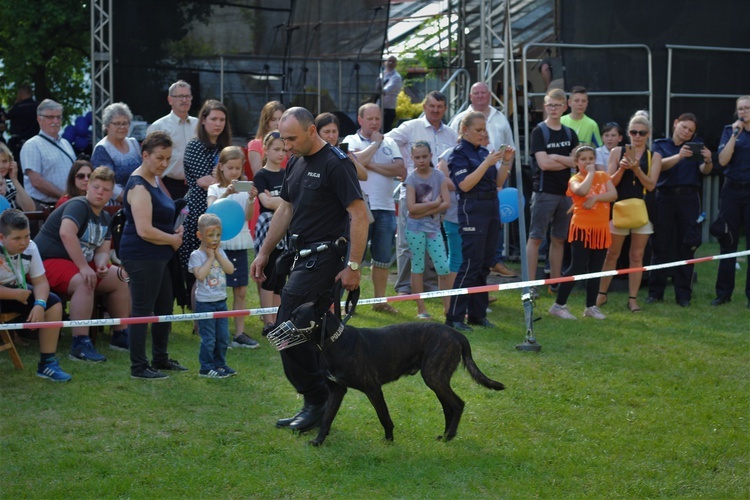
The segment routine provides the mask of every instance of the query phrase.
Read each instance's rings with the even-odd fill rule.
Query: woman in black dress
[[[184,163],[185,175],[189,191],[186,197],[189,213],[184,223],[184,238],[183,243],[179,250],[179,258],[183,268],[187,269],[190,254],[200,246],[200,242],[196,237],[197,219],[207,210],[207,190],[210,185],[219,182],[214,175],[220,152],[223,148],[232,145],[231,128],[227,120],[227,109],[221,102],[214,100],[207,100],[203,105],[198,116],[197,137],[187,144],[184,155]]]

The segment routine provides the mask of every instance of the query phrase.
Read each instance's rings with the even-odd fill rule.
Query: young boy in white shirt
[[[188,268],[196,278],[196,313],[227,311],[226,275],[234,273],[234,267],[221,247],[222,224],[220,219],[216,214],[205,213],[199,217],[197,235],[201,242],[200,247],[191,253]],[[229,330],[228,317],[199,320],[198,325],[201,344],[199,356],[200,368],[199,376],[206,378],[225,378],[238,373],[226,365],[226,354],[229,344]]]

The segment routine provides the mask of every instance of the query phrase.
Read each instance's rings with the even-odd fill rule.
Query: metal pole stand
[[[525,351],[537,352],[541,351],[542,346],[536,342],[533,331],[533,299],[530,288],[525,288],[522,296],[522,300],[524,308],[525,318],[527,330],[526,334],[526,338],[523,343],[516,345],[516,350]]]

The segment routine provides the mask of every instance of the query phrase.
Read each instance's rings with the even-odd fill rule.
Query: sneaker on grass
[[[110,350],[123,351],[129,351],[129,339],[127,330],[122,331],[116,331],[112,333],[111,340],[109,346]]]
[[[261,345],[244,333],[234,337],[229,347],[236,348],[243,348],[256,349]]]
[[[158,370],[156,370],[150,367],[148,367],[138,372],[132,372],[130,377],[134,379],[151,380],[160,380],[169,378],[168,375],[162,373]]]
[[[100,362],[104,362],[108,359],[96,351],[96,350],[88,336],[74,336],[69,357],[70,359],[78,361],[85,361],[97,363]]]
[[[177,360],[171,359],[161,361],[153,360],[151,364],[153,370],[177,371],[176,372],[188,371],[188,368],[181,365]]]
[[[222,371],[212,369],[210,370],[200,370],[199,376],[203,378],[222,379],[231,376]]]
[[[224,366],[217,369],[218,372],[225,374],[228,378],[237,374],[237,371],[225,365]]]
[[[589,317],[600,320],[606,319],[606,317],[597,306],[593,306],[586,308],[584,311],[584,317]]]
[[[62,370],[57,359],[53,357],[48,359],[44,364],[38,364],[37,377],[43,378],[57,382],[65,382],[71,380],[71,376]]]
[[[577,319],[569,310],[567,305],[560,305],[556,303],[551,306],[548,313],[562,319],[575,320]]]

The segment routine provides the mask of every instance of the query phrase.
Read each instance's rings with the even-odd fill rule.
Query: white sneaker
[[[569,310],[567,305],[559,305],[556,303],[554,303],[549,310],[549,314],[557,317],[563,319],[574,320],[578,320]]]
[[[590,317],[595,319],[602,320],[606,318],[606,317],[597,306],[593,306],[586,308],[584,311],[584,317]]]

